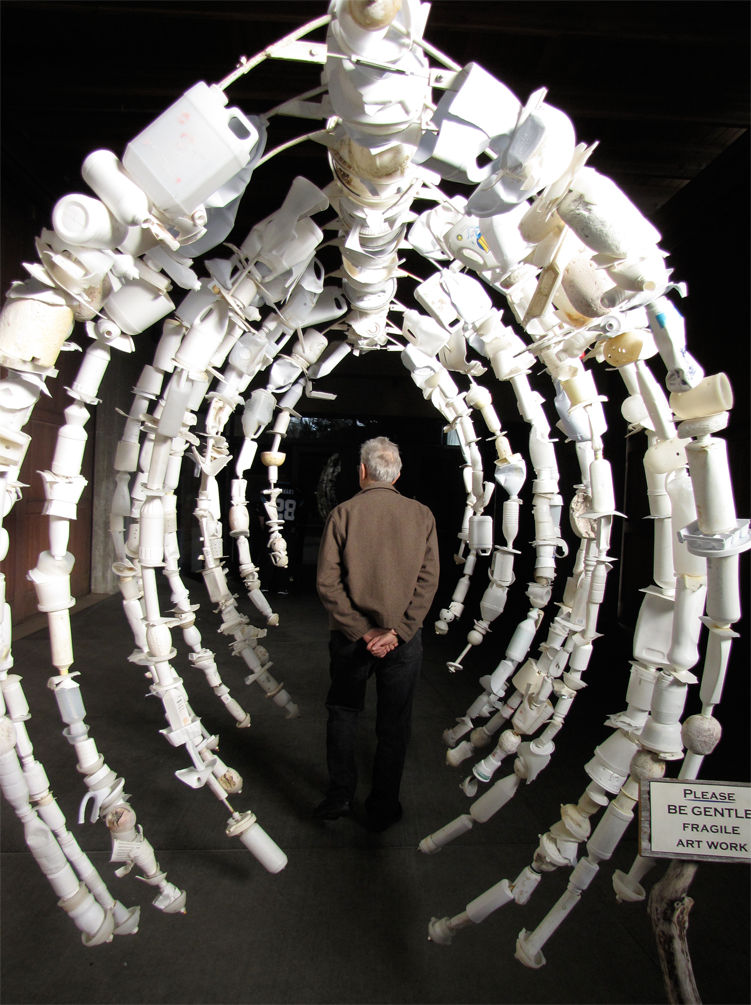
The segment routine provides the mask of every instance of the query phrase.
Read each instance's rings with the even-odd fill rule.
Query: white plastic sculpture
[[[186,453],[201,471],[195,514],[202,536],[206,593],[253,681],[291,718],[298,708],[270,671],[269,655],[227,584],[221,553],[221,521],[229,525],[250,602],[270,627],[276,623],[252,559],[246,485],[260,436],[270,429],[274,442],[259,457],[268,472],[265,509],[271,560],[282,567],[288,559],[276,507],[283,441],[296,403],[348,355],[397,348],[411,379],[455,432],[461,448],[466,502],[459,533],[460,578],[435,627],[443,635],[464,615],[471,577],[486,558],[489,582],[452,672],[491,632],[513,585],[520,507],[532,505],[536,556],[527,609],[473,703],[444,734],[451,766],[481,753],[461,787],[475,802],[419,845],[431,854],[496,813],[545,769],[596,646],[598,613],[606,591],[616,500],[602,437],[608,427],[596,381],[598,366],[615,367],[626,385],[622,411],[630,432],[641,432],[654,533],[654,582],[644,593],[635,634],[625,710],[607,721],[613,731],[585,767],[591,783],[542,837],[526,869],[474,898],[459,915],[430,922],[430,937],[440,943],[509,902],[525,903],[547,871],[572,868],[568,890],[535,931],[520,933],[516,956],[529,967],[541,966],[546,942],[613,852],[633,817],[641,779],[659,777],[674,759],[683,778],[695,778],[721,731],[712,711],[719,702],[739,609],[738,556],[751,545],[748,523],[736,517],[724,440],[733,393],[724,373],[706,377],[689,352],[659,234],[611,180],[593,170],[568,118],[536,92],[525,103],[476,63],[461,68],[422,39],[429,6],[413,0],[332,0],[328,13],[248,60],[218,84],[197,83],[125,147],[122,157],[101,149],[85,158],[82,175],[92,194],[69,194],[57,202],[26,281],[12,285],[0,321],[3,516],[20,496],[18,474],[28,443],[26,424],[77,321],[89,338],[45,482],[50,544],[29,574],[49,623],[53,691],[86,788],[81,808],[110,829],[113,859],[157,888],[156,908],[183,911],[186,895],[167,880],[125,794],[125,781],[105,763],[88,728],[72,647],[69,532],[85,482],[80,473],[88,419],[112,352],[131,352],[142,331],[163,321],[157,352],[140,375],[118,447],[111,523],[115,568],[135,646],[131,659],[146,668],[153,692],[163,703],[168,743],[185,748],[184,784],[209,788],[227,810],[227,828],[273,873],[287,860],[250,811],[233,808],[243,779],[216,754],[216,743],[193,712],[175,661],[171,629],[179,628],[191,658],[238,726],[248,727],[249,715],[219,676],[214,654],[204,647],[178,564],[175,491]],[[28,845],[88,946],[137,929],[139,913],[115,900],[69,831],[24,729],[29,709],[13,665],[10,608],[3,604],[0,637],[0,786],[25,828]],[[200,270],[194,262],[229,237],[241,195],[271,155],[263,152],[273,116],[250,118],[227,104],[230,85],[268,57],[322,64],[322,86],[274,111],[322,121],[310,139],[326,147],[334,179],[325,191],[298,177],[281,207]],[[507,381],[529,431],[528,462],[504,432],[492,392]],[[231,460],[223,430],[240,406],[245,440],[236,460],[228,515],[223,510],[215,476]],[[341,266],[327,278],[318,260],[323,214],[341,252]],[[641,900],[648,861],[613,879],[619,899]],[[542,397],[529,382],[531,367],[544,368],[564,447],[552,434]],[[556,453],[573,448],[580,473],[577,486],[561,486]],[[413,286],[414,307],[403,306],[414,278],[402,270],[402,256],[411,253],[426,276]],[[565,495],[578,547],[570,557],[560,529]],[[682,721],[687,688],[699,684],[702,712]],[[156,576],[162,569],[175,607],[167,618],[160,607]],[[488,433],[495,446],[494,470],[486,473],[478,440]],[[504,494],[500,529],[486,511],[496,487]],[[443,180],[464,184],[467,196],[449,198],[439,188]],[[178,142],[189,116],[193,145]],[[325,42],[298,41],[325,27]],[[709,629],[704,654],[698,646],[702,623]],[[506,757],[513,767],[493,782]]]

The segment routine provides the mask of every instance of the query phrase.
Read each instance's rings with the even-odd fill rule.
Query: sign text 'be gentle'
[[[743,783],[684,781],[677,778],[643,782],[641,789],[640,818],[640,852],[646,856],[744,862],[751,862],[751,785]]]

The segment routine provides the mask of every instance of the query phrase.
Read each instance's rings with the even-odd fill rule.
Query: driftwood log
[[[694,902],[687,892],[696,872],[697,862],[672,860],[662,879],[654,885],[649,897],[648,908],[653,927],[668,1000],[673,1005],[700,1005],[701,1001],[694,977],[687,937],[690,910]]]

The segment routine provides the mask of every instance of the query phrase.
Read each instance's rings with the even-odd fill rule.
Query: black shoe
[[[351,809],[351,801],[327,797],[313,809],[313,817],[320,820],[335,820],[350,813]]]
[[[395,809],[387,814],[376,814],[368,812],[366,819],[366,823],[367,829],[373,832],[383,832],[401,819],[403,814],[401,805],[397,805]]]

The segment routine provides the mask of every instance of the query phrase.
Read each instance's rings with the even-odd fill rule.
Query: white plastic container
[[[89,153],[82,166],[82,177],[119,222],[129,227],[140,226],[149,215],[149,205],[145,194],[127,175],[115,154],[109,150],[102,149]]]
[[[55,205],[52,216],[53,227],[57,235],[65,242],[69,244],[94,248],[114,248],[124,240],[127,234],[127,227],[112,215],[102,201],[82,194],[72,193],[61,198]]]
[[[108,297],[103,307],[106,314],[124,332],[129,335],[136,335],[150,327],[174,310],[174,304],[166,292],[162,292],[144,279],[138,279],[126,283]]]
[[[287,865],[287,856],[257,822],[255,817],[250,811],[241,815],[236,813],[226,826],[226,832],[229,837],[238,837],[241,841],[263,866],[272,874],[280,872]]]
[[[226,107],[227,96],[219,86],[198,82],[128,144],[123,157],[123,165],[130,176],[146,193],[158,209],[169,215],[189,216],[212,194],[246,165],[259,139],[259,130],[239,109]]]
[[[725,372],[707,376],[698,384],[689,390],[671,393],[669,400],[670,406],[676,417],[682,420],[701,418],[729,410],[733,407],[733,394],[731,384]]]
[[[34,362],[38,367],[47,368],[53,366],[63,344],[73,329],[75,318],[72,310],[56,292],[50,291],[44,299],[28,298],[9,299],[0,313],[0,357],[5,361]]]
[[[583,167],[577,174],[565,196],[558,207],[558,214],[587,246],[597,252],[608,254],[620,258],[639,252],[645,253],[659,243],[661,235],[646,219],[615,182],[590,167]]]
[[[493,519],[488,515],[473,515],[469,521],[469,545],[472,550],[476,550],[481,555],[489,555],[493,547]]]

